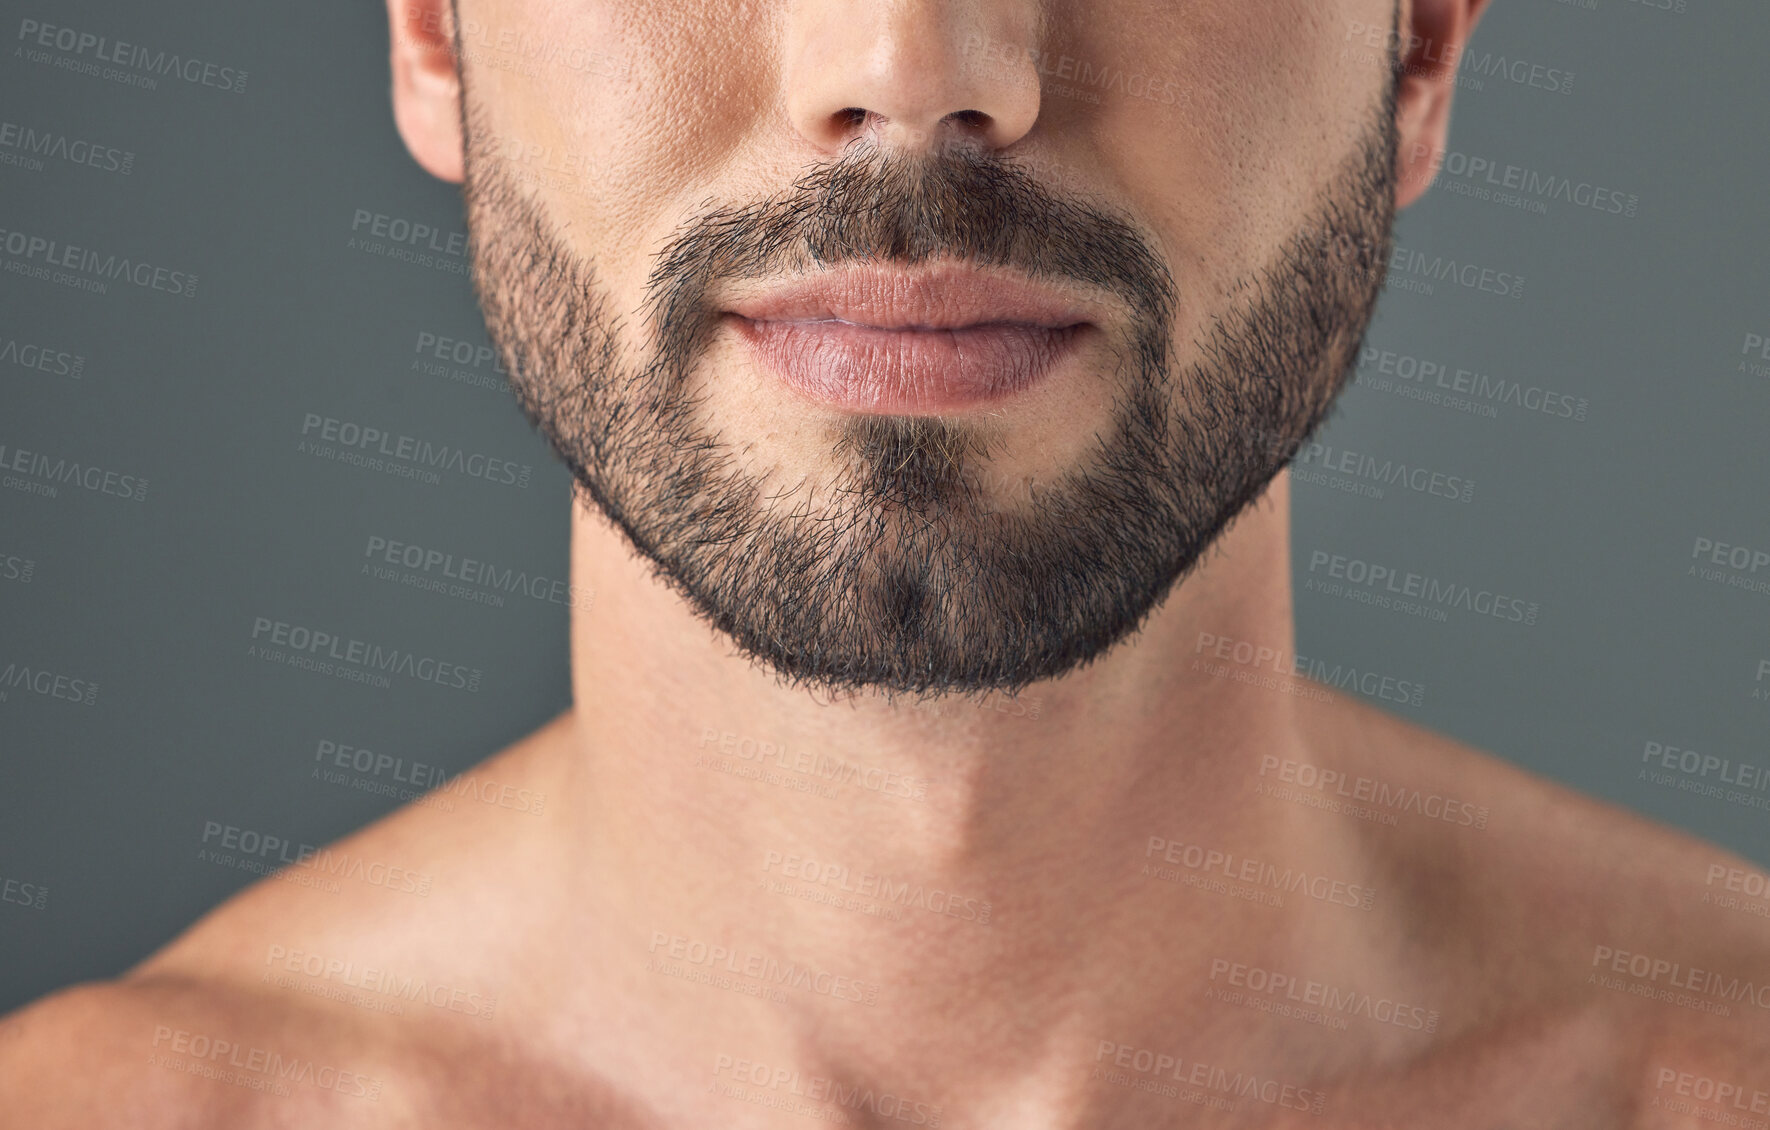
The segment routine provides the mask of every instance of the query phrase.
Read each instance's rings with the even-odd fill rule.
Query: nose
[[[782,77],[789,116],[798,134],[832,155],[854,138],[870,133],[881,145],[925,150],[960,137],[996,150],[1006,148],[1030,131],[1039,113],[1040,93],[1035,50],[1040,23],[1038,0],[790,0]]]

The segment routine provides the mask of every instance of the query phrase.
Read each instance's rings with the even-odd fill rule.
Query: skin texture
[[[1705,902],[1712,867],[1750,867],[1715,847],[1574,794],[1329,690],[1237,660],[1237,643],[1292,655],[1287,476],[1278,475],[1124,643],[1020,695],[911,701],[870,690],[812,696],[741,653],[582,496],[572,510],[572,585],[596,598],[572,619],[573,709],[473,771],[498,799],[411,805],[332,848],[433,879],[423,898],[345,875],[336,888],[271,879],[246,889],[120,980],[66,989],[0,1022],[0,1106],[23,1126],[775,1127],[837,1111],[856,1123],[1043,1130],[1172,1126],[1686,1127],[1712,1087],[1770,1090],[1770,1010],[1726,997],[1695,969],[1770,985],[1763,921]],[[1351,29],[1390,24],[1385,0],[1189,0],[1185,3],[882,3],[461,0],[461,36],[433,0],[393,0],[393,109],[407,148],[435,176],[463,178],[461,56],[510,178],[528,187],[610,297],[627,365],[644,357],[638,330],[653,255],[705,204],[769,198],[855,140],[913,151],[955,131],[1133,219],[1181,288],[1171,335],[1181,365],[1298,230],[1367,131],[1390,58]],[[1394,204],[1423,193],[1450,122],[1446,60],[1472,31],[1480,0],[1404,3]],[[1071,374],[990,410],[992,491],[1062,472],[1106,416],[1097,385]],[[708,420],[756,466],[827,468],[831,421],[738,364],[709,357]],[[1078,60],[1171,82],[1172,103],[1077,82]],[[525,71],[507,64],[524,36],[596,51]],[[1299,765],[1339,772],[1359,811],[1337,813]],[[594,164],[580,177],[542,176],[529,147]],[[1290,978],[1309,1015],[1285,1012],[1271,975]],[[1616,952],[1646,957],[1648,977],[1613,971]],[[1262,876],[1307,873],[1304,890]],[[1676,1002],[1640,993],[1688,984]]]

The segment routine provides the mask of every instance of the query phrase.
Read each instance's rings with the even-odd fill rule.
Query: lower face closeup
[[[925,694],[1017,689],[1083,665],[1132,633],[1322,419],[1349,371],[1381,285],[1396,204],[1395,59],[1345,29],[1394,21],[1389,0],[1191,0],[1165,3],[866,5],[691,0],[613,5],[544,0],[458,0],[456,43],[464,76],[465,184],[476,289],[521,404],[598,507],[702,617],[787,680],[816,688]],[[497,44],[530,37],[596,46],[595,68],[542,57],[530,68],[497,65]]]

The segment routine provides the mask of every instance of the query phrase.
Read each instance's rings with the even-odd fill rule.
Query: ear
[[[421,167],[442,180],[459,183],[464,177],[463,141],[461,123],[461,85],[455,52],[453,9],[450,0],[387,0],[390,30],[393,111],[397,128],[408,150]]]
[[[1451,105],[1463,53],[1488,0],[1404,0],[1398,29],[1400,65],[1403,71],[1397,87],[1398,178],[1396,207],[1404,208],[1416,200],[1429,188],[1443,159],[1448,133]]]

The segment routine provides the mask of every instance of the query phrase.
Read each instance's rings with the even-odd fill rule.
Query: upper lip
[[[1008,324],[1057,329],[1102,321],[1105,312],[1099,304],[1010,273],[948,263],[925,268],[840,267],[770,284],[749,285],[724,303],[724,311],[755,321],[806,322],[834,320],[889,330],[938,330],[997,324]]]

